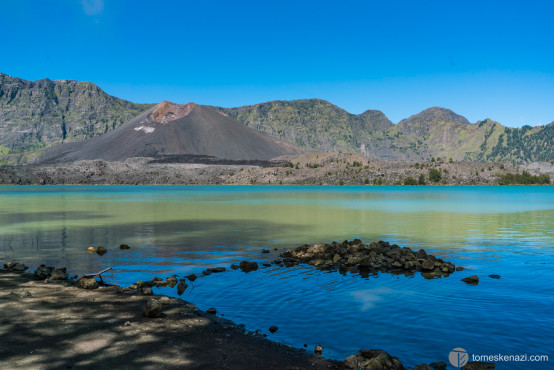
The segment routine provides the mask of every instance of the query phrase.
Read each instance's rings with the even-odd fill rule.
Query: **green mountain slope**
[[[362,145],[368,142],[373,135],[381,135],[383,131],[394,126],[381,111],[369,110],[360,115],[351,114],[340,108],[326,101],[318,99],[304,99],[292,101],[275,101],[253,105],[234,108],[215,108],[248,126],[264,133],[272,137],[289,141],[297,145],[321,151],[361,152]]]
[[[109,95],[93,83],[63,80],[52,81],[47,79],[35,81],[28,81],[0,73],[0,147],[13,153],[32,150],[58,143],[83,140],[109,131],[136,116],[150,107],[150,105],[132,103]]]

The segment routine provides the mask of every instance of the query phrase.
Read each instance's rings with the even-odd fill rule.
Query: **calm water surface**
[[[317,271],[310,266],[288,268],[268,267],[248,274],[232,271],[200,278],[181,296],[205,309],[213,306],[226,317],[267,334],[270,324],[280,327],[270,338],[298,347],[323,344],[325,357],[342,359],[362,348],[380,348],[398,357],[408,367],[424,362],[445,361],[451,348],[462,347],[472,354],[548,354],[554,360],[554,187],[351,187],[267,186],[68,186],[24,187],[0,186],[0,252],[2,259],[23,261],[34,268],[40,263],[67,267],[72,273],[81,274],[113,265],[121,285],[158,276],[181,275],[203,271],[206,267],[227,266],[245,259],[264,261],[277,255],[260,254],[261,248],[289,248],[304,244],[358,238],[366,242],[382,239],[413,248],[422,248],[467,269],[445,278],[427,280],[418,274],[411,276],[383,274],[363,278],[359,275]],[[496,368],[549,368],[547,363],[498,363]],[[84,252],[89,245],[101,245],[113,250],[102,257]],[[459,280],[474,273],[481,278],[478,286],[468,286]],[[131,244],[132,250],[117,250],[119,243]],[[162,288],[159,293],[176,295],[175,289]],[[501,274],[501,279],[490,279],[488,274]]]

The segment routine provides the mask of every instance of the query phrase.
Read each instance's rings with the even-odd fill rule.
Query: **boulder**
[[[28,267],[27,265],[20,263],[15,263],[15,264],[11,269],[11,270],[21,272],[22,272],[29,268]]]
[[[177,292],[180,297],[184,292],[188,286],[185,282],[181,280],[177,285]]]
[[[153,277],[151,280],[154,282],[158,282],[163,280],[159,277],[155,277],[157,276]]]
[[[96,253],[101,256],[105,254],[106,252],[107,254],[107,249],[101,246],[98,246],[96,249]]]
[[[52,271],[50,280],[51,279],[53,281],[60,281],[67,280],[69,276],[68,275],[65,268],[61,268],[63,269],[56,269]]]
[[[258,269],[258,265],[257,262],[243,261],[241,261],[239,266],[242,271],[245,272],[249,272],[254,271]]]
[[[172,288],[176,286],[178,284],[178,280],[177,280],[176,276],[171,276],[173,277],[168,277],[166,280],[166,284],[170,287]]]
[[[52,272],[54,269],[54,267],[48,267],[42,264],[38,267],[37,268],[33,274],[33,279],[38,280],[43,280],[47,279],[51,276]]]
[[[231,269],[235,270],[240,268],[240,266],[235,264],[233,264],[229,267],[231,267]]]
[[[197,275],[195,274],[191,274],[185,277],[187,278],[187,279],[192,282],[193,280],[194,282],[197,278]]]
[[[464,282],[471,285],[476,285],[479,283],[479,279],[477,275],[473,275],[462,279],[460,279]]]
[[[430,259],[426,259],[426,260],[422,262],[421,266],[423,270],[433,270],[435,267],[435,263],[434,261]]]
[[[404,370],[404,367],[398,359],[398,358],[390,356],[389,354],[384,351],[380,350],[360,350],[357,357],[359,367],[363,369],[372,369],[395,370]]]
[[[97,289],[98,287],[98,283],[94,277],[84,277],[78,280],[78,285],[80,288],[87,289]]]
[[[217,312],[217,310],[216,309],[212,307],[213,308],[209,308],[206,312],[209,314],[214,314],[214,316]]]
[[[346,369],[353,370],[358,370],[359,368],[358,363],[358,359],[356,355],[351,355],[344,360],[344,365]]]
[[[278,329],[278,327],[274,325],[273,325],[269,327],[269,331],[272,333],[275,333]]]
[[[125,244],[122,244],[119,246],[120,250],[125,250],[130,249],[129,245]]]
[[[161,302],[156,299],[151,298],[147,301],[144,307],[144,316],[150,318],[158,318],[162,316],[162,306]]]

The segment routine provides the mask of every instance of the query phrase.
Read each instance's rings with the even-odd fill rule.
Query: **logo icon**
[[[449,354],[449,360],[451,364],[455,367],[461,367],[465,365],[468,361],[469,355],[468,357],[468,353],[465,349],[461,348],[454,348]]]

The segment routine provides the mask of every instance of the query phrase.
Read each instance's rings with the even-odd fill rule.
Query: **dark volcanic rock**
[[[239,266],[242,271],[245,272],[249,272],[254,271],[258,269],[258,265],[257,262],[246,261],[242,261]]]
[[[331,270],[338,270],[342,273],[348,271],[359,272],[363,275],[378,272],[389,272],[411,274],[419,270],[427,278],[446,276],[455,271],[455,265],[428,254],[422,249],[416,252],[407,247],[401,248],[397,245],[382,241],[372,243],[367,246],[358,239],[351,241],[346,240],[341,243],[306,245],[301,246],[293,250],[287,250],[281,256],[286,266],[293,266],[299,263],[308,263],[320,269]]]
[[[179,296],[182,295],[188,286],[184,281],[180,281],[177,285],[177,291]]]
[[[98,246],[96,249],[96,253],[101,256],[105,254],[107,251],[107,249],[101,246]]]
[[[144,307],[144,315],[145,317],[154,318],[158,318],[162,316],[162,306],[161,302],[156,299],[149,299],[146,303]]]
[[[35,271],[33,274],[33,279],[38,280],[44,280],[49,278],[54,270],[54,267],[48,267],[43,264],[41,264]]]
[[[462,279],[461,280],[468,284],[472,285],[476,285],[479,283],[479,279],[477,275],[473,275]]]

